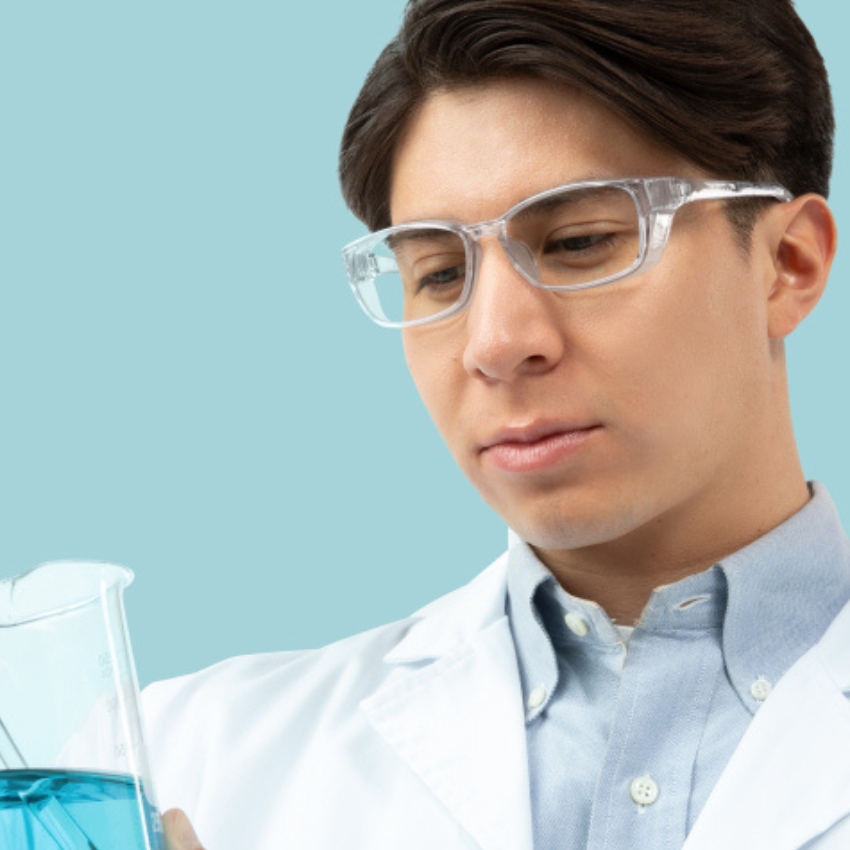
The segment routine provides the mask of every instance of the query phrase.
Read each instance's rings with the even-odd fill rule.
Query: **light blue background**
[[[193,670],[232,654],[318,645],[402,615],[469,578],[504,548],[505,526],[480,501],[445,451],[406,374],[397,335],[369,325],[347,290],[339,247],[364,231],[342,206],[336,183],[336,149],[346,114],[371,63],[400,23],[402,0],[315,3],[172,1],[143,3],[6,3],[0,11],[0,394],[0,576],[12,575],[41,561],[80,556],[131,565],[138,576],[126,599],[141,682]],[[850,518],[847,367],[850,362],[848,261],[842,249],[826,299],[789,345],[794,412],[807,474],[827,482],[845,517]],[[800,0],[798,7],[819,41],[831,72],[840,127],[833,201],[840,225],[850,225],[850,157],[845,126],[850,110],[850,66],[842,10],[831,0]]]

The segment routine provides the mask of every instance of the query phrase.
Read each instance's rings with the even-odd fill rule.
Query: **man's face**
[[[625,281],[582,291],[557,293],[534,288],[515,271],[494,236],[481,239],[482,259],[471,306],[449,320],[404,330],[405,356],[421,397],[461,468],[486,500],[525,539],[543,549],[572,549],[619,540],[697,511],[716,509],[752,471],[754,449],[768,434],[778,357],[766,334],[764,253],[755,247],[751,257],[738,246],[720,202],[699,202],[678,211],[664,256],[654,269]],[[496,218],[527,196],[564,184],[591,179],[652,176],[707,176],[672,153],[637,134],[603,106],[575,91],[529,80],[499,82],[430,96],[406,128],[394,160],[391,207],[393,225],[430,218],[470,223]]]

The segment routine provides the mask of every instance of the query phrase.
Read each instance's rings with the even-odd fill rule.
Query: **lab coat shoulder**
[[[265,707],[294,719],[304,712],[303,722],[317,722],[319,705],[346,705],[363,700],[393,677],[399,664],[417,665],[427,663],[453,651],[460,652],[488,622],[503,617],[506,586],[504,556],[465,585],[432,602],[406,618],[351,636],[318,649],[257,654],[230,658],[195,673],[151,684],[142,693],[143,708],[152,748],[161,749],[163,744],[175,752],[196,741],[207,751],[219,732],[246,710],[259,720]],[[233,741],[221,741],[224,746],[233,746]]]
[[[505,621],[506,559],[504,555],[467,585],[439,599],[409,617],[315,650],[236,657],[191,675],[151,685],[143,694],[143,707],[158,801],[163,810],[177,806],[189,812],[210,850],[238,846],[259,849],[284,846],[284,840],[297,847],[364,846],[474,847],[468,829],[476,830],[474,804],[458,818],[446,810],[466,803],[455,798],[470,795],[465,782],[473,777],[441,763],[442,755],[464,750],[463,732],[484,725],[492,672],[488,658],[495,653],[507,674],[509,690],[518,692],[513,651]],[[486,692],[464,704],[464,695],[453,696],[453,685],[474,676],[482,656]],[[459,724],[448,732],[439,719],[454,699]],[[508,750],[519,764],[518,781],[525,776],[525,753]],[[511,725],[522,733],[521,712]],[[360,831],[363,840],[351,840]]]
[[[342,727],[333,720],[338,713],[349,712],[359,696],[365,695],[381,671],[373,661],[382,644],[391,647],[397,634],[404,631],[403,623],[342,641],[320,650],[270,653],[232,658],[193,674],[154,684],[144,690],[142,699],[148,742],[160,805],[165,809],[177,806],[195,814],[217,795],[219,786],[248,772],[252,761],[259,768],[256,779],[261,779],[265,752],[276,751],[278,762],[296,764],[300,750],[309,750],[319,734],[328,748]]]

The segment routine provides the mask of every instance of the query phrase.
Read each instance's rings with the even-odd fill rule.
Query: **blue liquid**
[[[140,804],[134,779],[120,774],[105,774],[27,769],[23,770],[0,770],[0,850],[164,850],[159,815],[143,796]]]

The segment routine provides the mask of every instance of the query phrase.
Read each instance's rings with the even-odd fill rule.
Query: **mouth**
[[[481,446],[479,454],[502,471],[518,473],[542,471],[561,463],[576,455],[603,426],[596,424],[586,425],[539,423],[523,428],[509,428],[500,432]]]

